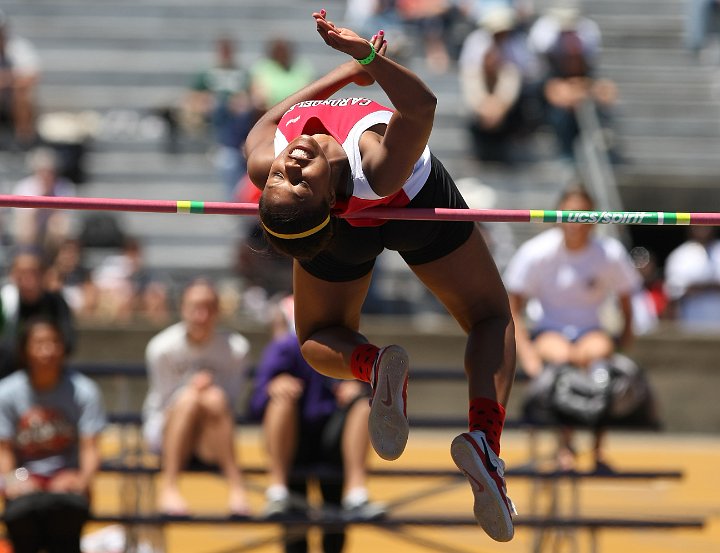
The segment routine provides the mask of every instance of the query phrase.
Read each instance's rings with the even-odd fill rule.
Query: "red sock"
[[[477,396],[470,401],[469,416],[469,427],[470,431],[479,430],[484,432],[488,443],[494,452],[499,456],[500,452],[500,437],[505,419],[505,408],[500,404],[494,400]]]
[[[357,346],[352,353],[351,358],[350,366],[353,376],[357,379],[366,382],[371,383],[372,375],[372,369],[379,350],[377,346],[368,343]]]

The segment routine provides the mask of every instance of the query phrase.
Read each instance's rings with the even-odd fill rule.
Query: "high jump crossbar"
[[[547,210],[475,209],[422,208],[413,209],[384,207],[377,207],[350,214],[338,214],[342,218],[377,219],[468,221],[487,222],[568,223],[642,225],[720,225],[720,213],[705,212],[700,213],[639,211],[569,211]],[[17,208],[31,208],[162,213],[177,213],[256,216],[259,211],[256,203],[211,202],[187,200],[160,200],[109,198],[65,197],[0,195],[0,207]]]

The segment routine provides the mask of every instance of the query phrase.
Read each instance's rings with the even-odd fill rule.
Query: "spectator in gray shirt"
[[[96,384],[88,378],[65,369],[65,349],[60,329],[51,319],[39,318],[27,322],[20,334],[18,350],[24,370],[18,371],[0,381],[0,474],[4,475],[5,521],[8,535],[16,553],[80,553],[80,537],[83,526],[89,517],[91,484],[100,466],[99,436],[106,423],[102,397]]]

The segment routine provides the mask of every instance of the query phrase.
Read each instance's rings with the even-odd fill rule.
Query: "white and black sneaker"
[[[372,386],[371,407],[368,423],[369,433],[372,445],[380,457],[387,460],[397,459],[405,449],[409,433],[409,426],[406,409],[409,360],[408,356],[404,349],[396,345],[392,345],[381,349],[374,364],[372,374]]]
[[[517,512],[513,503],[506,495],[506,486],[504,476],[505,464],[488,445],[485,435],[482,431],[472,431],[456,436],[451,445],[451,455],[456,465],[468,477],[474,496],[474,511],[475,517],[482,528],[492,539],[501,542],[506,542],[512,540],[514,533],[514,528],[512,518]]]

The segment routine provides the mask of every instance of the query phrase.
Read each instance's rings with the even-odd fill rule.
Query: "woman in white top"
[[[531,378],[538,377],[545,364],[570,364],[585,369],[594,361],[610,357],[617,347],[625,350],[633,340],[631,296],[640,284],[640,278],[625,247],[613,238],[593,235],[593,225],[578,223],[564,224],[541,233],[521,246],[507,267],[505,278],[515,323],[517,350],[520,365]],[[622,327],[617,340],[602,324],[600,317],[601,306],[614,295],[618,299],[622,320]],[[559,210],[594,210],[594,204],[588,193],[580,188],[571,188],[564,193],[558,205]],[[574,462],[567,431],[561,443],[559,460],[563,468],[570,468]],[[526,303],[534,299],[542,312],[530,331],[524,320]],[[601,463],[600,438],[598,433],[595,454],[597,463]]]

